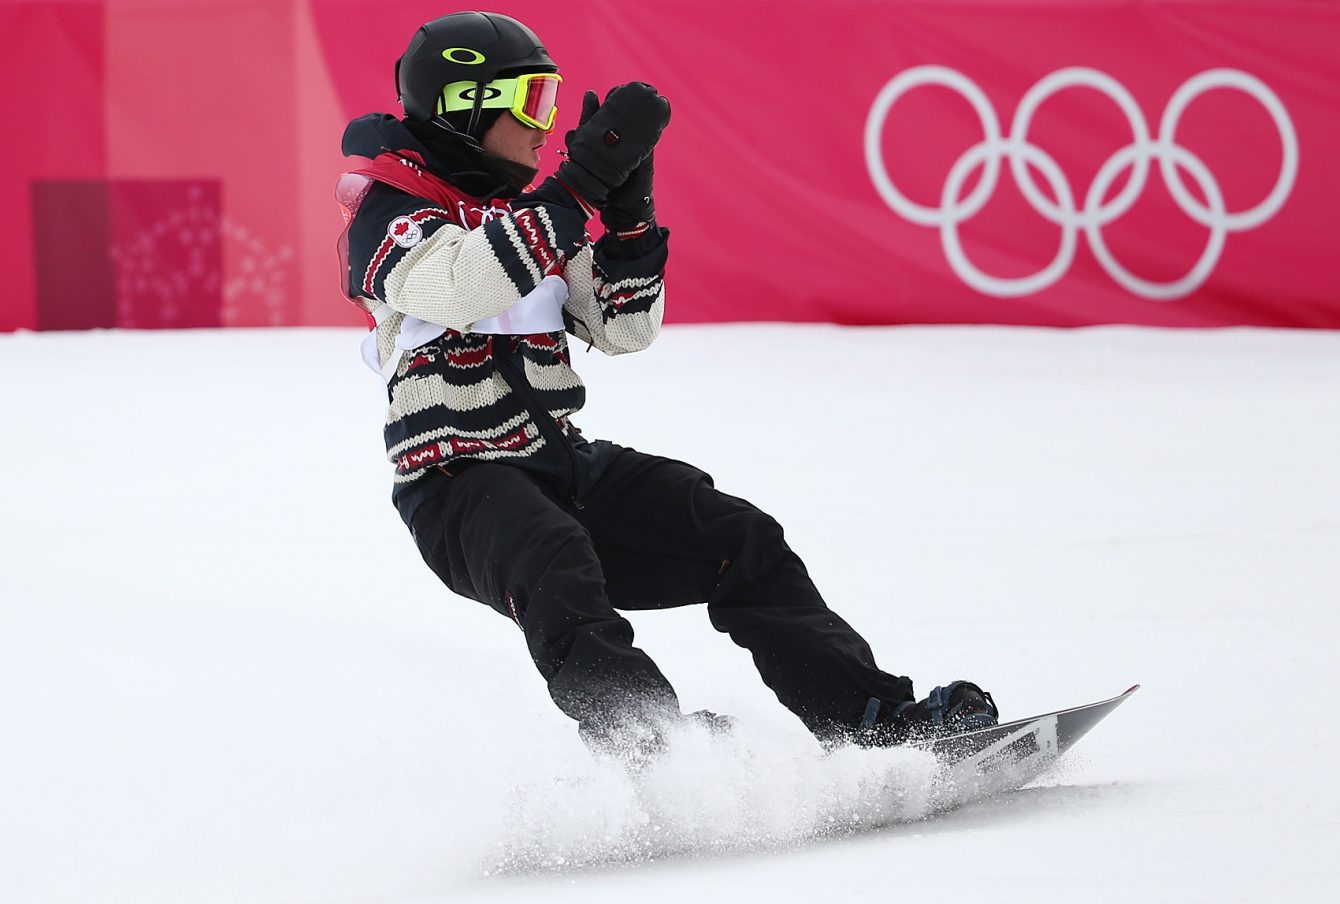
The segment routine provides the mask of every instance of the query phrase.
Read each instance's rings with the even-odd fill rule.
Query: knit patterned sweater
[[[401,499],[431,470],[466,460],[503,461],[552,474],[563,474],[579,440],[569,418],[585,403],[585,388],[570,363],[566,333],[610,355],[643,350],[656,338],[663,316],[667,229],[625,240],[606,235],[593,244],[585,233],[586,213],[556,182],[516,199],[515,206],[471,196],[430,170],[418,145],[405,132],[406,145],[362,171],[366,188],[344,202],[352,215],[345,235],[347,295],[367,313],[375,331],[375,362],[388,380],[388,409],[384,430],[387,454],[395,469],[397,505],[408,522],[412,514]],[[525,335],[474,332],[473,326],[506,313],[548,277],[562,277],[568,295],[562,311],[563,329]]]

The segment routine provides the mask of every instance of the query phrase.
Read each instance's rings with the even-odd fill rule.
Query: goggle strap
[[[476,83],[475,95],[471,110],[471,115],[466,133],[473,137],[481,115],[484,93],[482,89],[484,83]]]

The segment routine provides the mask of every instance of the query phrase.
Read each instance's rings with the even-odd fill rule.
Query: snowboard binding
[[[887,747],[964,733],[998,724],[998,710],[990,694],[971,682],[955,681],[945,686],[935,688],[922,701],[891,703],[872,696],[867,705],[865,715],[855,737],[855,743],[865,747]]]

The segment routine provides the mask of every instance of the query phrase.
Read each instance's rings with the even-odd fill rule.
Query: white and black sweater
[[[503,461],[547,474],[576,494],[573,457],[583,445],[568,417],[584,405],[585,387],[571,367],[565,331],[512,336],[471,332],[472,324],[501,315],[548,276],[561,276],[568,290],[562,317],[568,333],[610,355],[643,350],[657,337],[662,319],[668,230],[660,229],[623,241],[608,235],[592,244],[585,232],[586,214],[556,182],[515,200],[516,210],[466,194],[450,181],[406,156],[406,169],[424,182],[427,198],[380,181],[372,183],[348,228],[348,294],[376,319],[377,358],[388,374],[389,407],[384,432],[388,455],[395,468],[395,503],[408,523],[426,486],[424,476],[463,461]],[[385,116],[372,124],[381,146],[424,160],[422,149],[397,121]],[[395,348],[409,317],[447,330],[406,352]],[[377,146],[365,141],[363,156],[375,155]],[[386,145],[388,135],[401,143]]]

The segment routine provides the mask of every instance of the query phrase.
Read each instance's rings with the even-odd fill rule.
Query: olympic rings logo
[[[1029,89],[1016,110],[1009,134],[1003,136],[996,112],[982,90],[964,74],[944,66],[926,65],[905,70],[888,82],[876,97],[867,119],[864,138],[867,168],[877,191],[894,212],[913,223],[939,229],[945,257],[958,277],[977,291],[997,297],[1018,297],[1042,291],[1063,277],[1072,264],[1081,229],[1094,255],[1111,278],[1131,293],[1153,300],[1173,300],[1195,292],[1209,277],[1220,259],[1228,233],[1253,229],[1273,217],[1290,196],[1298,170],[1298,141],[1291,118],[1277,95],[1259,79],[1236,69],[1212,69],[1191,77],[1176,90],[1163,111],[1157,137],[1151,138],[1149,127],[1130,92],[1111,76],[1092,68],[1070,67],[1050,73]],[[1204,92],[1221,88],[1239,89],[1257,101],[1272,118],[1284,150],[1279,175],[1267,197],[1251,209],[1228,212],[1219,182],[1200,158],[1176,142],[1178,124],[1187,107]],[[984,140],[966,150],[952,166],[944,184],[938,209],[911,202],[893,183],[883,159],[882,136],[891,106],[907,91],[925,85],[939,85],[958,92],[973,107],[982,125]],[[1104,240],[1103,229],[1129,211],[1143,190],[1155,160],[1174,201],[1187,216],[1209,230],[1209,238],[1199,259],[1185,276],[1169,282],[1154,282],[1134,275],[1116,260]],[[1036,110],[1053,94],[1070,87],[1090,88],[1109,97],[1128,119],[1133,141],[1112,154],[1100,167],[1078,208],[1073,189],[1055,158],[1027,139]],[[1028,203],[1043,217],[1061,228],[1060,248],[1051,263],[1027,277],[1001,278],[982,272],[964,253],[958,227],[981,211],[996,189],[1003,159],[1009,161],[1011,173]],[[983,170],[979,183],[966,198],[959,198],[970,174],[980,166]],[[1131,176],[1124,188],[1109,200],[1104,200],[1120,174],[1129,167]],[[1034,180],[1030,165],[1042,173],[1056,200],[1047,197]],[[1198,200],[1183,182],[1183,169],[1196,183],[1205,201]]]

